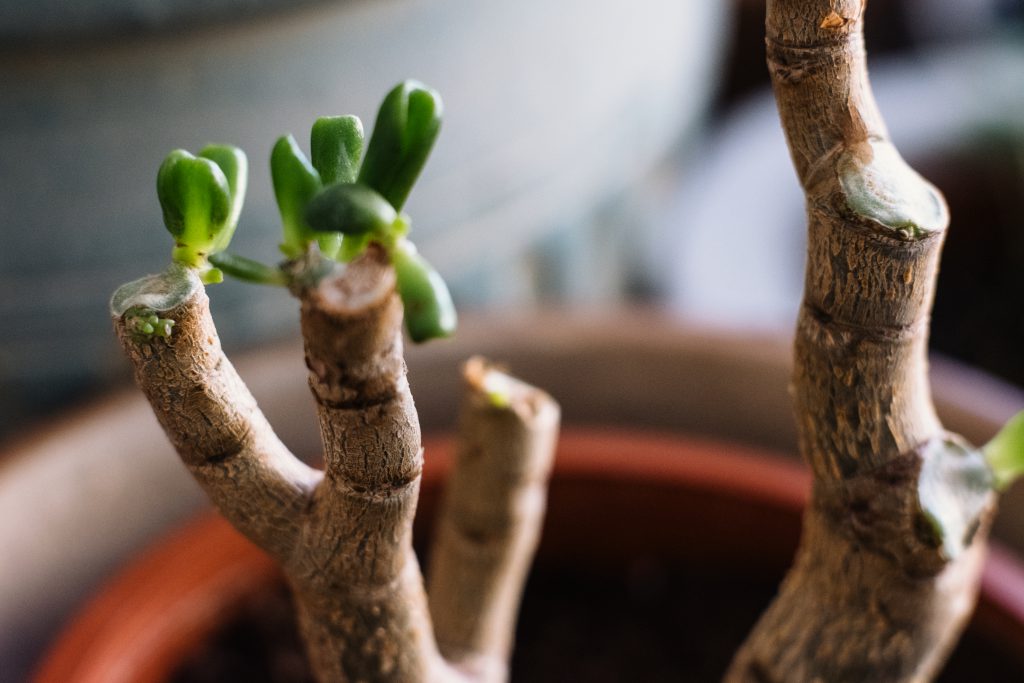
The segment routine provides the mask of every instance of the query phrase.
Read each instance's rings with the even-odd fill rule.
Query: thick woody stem
[[[767,20],[767,54],[778,106],[797,174],[806,193],[809,228],[805,295],[797,326],[793,388],[801,452],[815,475],[814,489],[796,562],[776,598],[736,657],[725,680],[758,682],[845,681],[926,681],[936,674],[969,615],[977,587],[992,496],[966,521],[971,530],[958,539],[937,540],[918,498],[922,470],[939,458],[959,458],[934,414],[926,374],[927,324],[947,214],[939,193],[907,167],[889,142],[868,84],[862,36],[863,0],[769,0]]]
[[[186,301],[163,315],[177,321],[171,338],[139,338],[128,329],[125,315],[114,318],[116,333],[133,368],[135,380],[150,401],[155,415],[188,468],[215,504],[239,530],[278,559],[290,558],[300,533],[302,511],[306,508],[321,474],[298,461],[277,438],[253,398],[222,351],[210,314],[206,293],[201,288]]]
[[[310,507],[297,551],[285,567],[296,594],[300,625],[316,676],[323,681],[440,681],[446,669],[434,643],[421,574],[410,542],[422,467],[422,453],[418,420],[406,378],[401,335],[402,306],[395,292],[395,276],[382,250],[372,249],[341,272],[299,292],[302,304],[302,326],[310,384],[317,406],[325,452],[325,476]]]
[[[468,362],[464,371],[467,393],[460,421],[458,450],[451,478],[447,487],[431,555],[429,598],[437,642],[446,659],[475,680],[499,683],[506,679],[520,597],[540,534],[546,501],[547,483],[554,455],[560,412],[557,404],[548,394],[511,378],[477,357]]]

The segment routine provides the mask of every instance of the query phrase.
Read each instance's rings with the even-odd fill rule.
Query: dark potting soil
[[[778,575],[758,582],[723,574],[699,575],[678,571],[654,562],[635,562],[628,570],[596,577],[547,568],[533,573],[523,603],[512,670],[512,681],[533,683],[708,682],[718,682],[733,653],[776,590]],[[313,683],[296,630],[289,597],[283,585],[272,592],[250,598],[204,649],[193,654],[171,680],[175,683],[219,683],[239,681],[253,683]],[[1024,664],[976,634],[968,631],[939,679],[941,683],[998,683],[1024,680]]]
[[[1024,316],[1020,311],[1024,295],[1024,280],[1020,276],[1024,265],[1024,136],[1010,128],[981,131],[919,164],[924,174],[942,190],[950,207],[951,222],[943,252],[932,321],[932,347],[1024,387],[1024,354],[1019,353],[1024,341]]]

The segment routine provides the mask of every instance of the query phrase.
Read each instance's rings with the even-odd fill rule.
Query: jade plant
[[[228,521],[278,561],[293,592],[301,631],[314,673],[322,681],[498,681],[505,680],[518,601],[538,536],[559,419],[559,407],[547,394],[511,377],[482,359],[470,359],[464,369],[466,391],[453,467],[433,545],[428,592],[412,549],[411,533],[424,455],[403,356],[402,321],[414,343],[451,335],[457,320],[446,284],[409,240],[410,218],[401,211],[440,131],[441,101],[437,93],[419,83],[405,81],[385,97],[365,152],[361,122],[353,116],[319,118],[312,127],[309,158],[292,136],[281,137],[273,147],[269,166],[283,227],[282,262],[272,266],[226,251],[240,217],[246,189],[247,157],[236,147],[212,144],[195,155],[178,149],[169,154],[157,174],[157,192],[165,223],[175,242],[166,271],[121,286],[110,301],[115,328],[136,380],[187,468]],[[323,469],[311,467],[287,451],[221,350],[204,287],[227,276],[287,288],[298,299],[306,363],[323,441]]]
[[[735,657],[725,679],[730,682],[772,683],[929,681],[937,674],[964,626],[976,599],[988,531],[999,491],[1024,470],[1024,417],[1015,418],[990,444],[977,450],[943,428],[934,411],[927,376],[928,319],[948,215],[941,193],[906,165],[890,141],[868,84],[862,28],[866,0],[769,0],[767,10],[767,57],[777,103],[795,169],[805,193],[809,229],[804,297],[797,324],[792,385],[801,453],[814,475],[812,494],[795,563],[773,601]]]
[[[167,271],[126,285],[111,300],[115,324],[138,381],[183,460],[227,518],[280,562],[295,595],[302,634],[316,675],[323,681],[385,681],[504,680],[518,598],[537,536],[559,412],[551,398],[478,360],[468,362],[459,451],[434,546],[427,592],[409,542],[423,454],[402,355],[401,319],[414,342],[447,335],[455,328],[455,314],[445,284],[409,241],[410,220],[401,210],[440,130],[440,100],[429,88],[405,82],[386,96],[364,156],[361,124],[353,117],[320,118],[313,126],[309,159],[290,135],[276,142],[270,168],[284,228],[281,265],[270,266],[226,252],[245,193],[246,157],[233,147],[209,146],[197,154],[173,151],[158,173],[158,197],[175,244]],[[1016,417],[988,445],[976,449],[942,427],[932,404],[927,377],[928,318],[948,214],[940,193],[906,164],[890,141],[868,85],[862,30],[865,0],[768,0],[767,53],[779,110],[806,203],[809,226],[805,293],[797,324],[793,386],[800,449],[814,482],[796,563],[725,674],[729,683],[912,682],[932,680],[955,643],[976,599],[986,540],[999,493],[1024,471],[1024,415]],[[299,299],[307,365],[324,443],[324,472],[304,465],[282,446],[220,350],[203,287],[227,275],[287,288]]]

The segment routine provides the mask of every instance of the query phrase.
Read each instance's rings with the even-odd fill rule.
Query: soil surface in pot
[[[534,570],[524,598],[512,668],[512,681],[549,682],[698,681],[718,682],[735,650],[775,591],[782,574],[754,578],[724,572],[697,573],[656,561],[639,560],[620,570],[587,575],[563,567],[543,566]],[[274,590],[249,598],[206,646],[187,659],[172,678],[173,683],[210,683],[226,681],[257,683],[313,683],[299,640],[287,590],[281,582]],[[938,680],[942,683],[967,683],[1024,680],[1024,666],[1013,656],[969,630]]]

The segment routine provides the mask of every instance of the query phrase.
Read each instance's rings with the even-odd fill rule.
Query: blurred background
[[[318,115],[355,113],[370,127],[380,98],[397,81],[414,76],[440,90],[446,103],[445,125],[434,154],[407,207],[418,246],[445,276],[463,315],[556,309],[610,313],[643,306],[700,329],[785,340],[793,325],[803,280],[803,208],[768,88],[763,45],[763,3],[756,0],[492,0],[215,0],[43,0],[0,3],[0,381],[0,452],[25,453],[27,443],[48,437],[48,421],[128,385],[128,372],[111,334],[106,301],[117,284],[163,268],[171,251],[154,193],[155,170],[171,148],[196,149],[211,141],[236,143],[250,154],[250,188],[232,250],[267,262],[277,258],[278,222],[266,163],[275,137],[291,131],[302,141]],[[946,193],[953,215],[934,315],[933,349],[999,376],[1010,386],[1024,386],[1024,50],[1024,3],[1020,0],[895,0],[871,5],[866,28],[873,85],[895,142],[909,161]],[[295,340],[296,305],[283,291],[228,282],[211,292],[217,325],[230,354]],[[24,514],[3,488],[15,469],[0,456],[0,517]],[[1,677],[26,670],[35,653],[24,641]],[[56,616],[25,628],[51,628]],[[111,564],[96,561],[95,576]]]
[[[275,260],[278,228],[266,161],[272,142],[285,131],[303,139],[315,115],[356,112],[370,127],[378,100],[394,82],[412,75],[440,89],[447,104],[445,132],[409,206],[418,244],[450,282],[461,311],[542,305],[601,306],[638,301],[659,303],[688,318],[730,325],[789,329],[802,283],[802,207],[773,110],[763,60],[761,2],[693,0],[498,2],[482,8],[467,0],[296,2],[253,0],[181,3],[164,0],[45,1],[0,6],[0,145],[0,208],[5,241],[0,258],[0,437],[126,382],[126,370],[111,339],[104,303],[118,283],[164,267],[169,247],[153,191],[155,170],[169,149],[222,141],[241,145],[251,157],[251,186],[233,249],[265,261]],[[955,216],[935,318],[935,346],[1024,383],[1024,318],[1004,304],[1020,300],[1024,233],[1019,231],[1024,119],[1024,56],[1020,47],[1023,4],[1018,0],[904,1],[874,5],[867,18],[873,82],[893,135],[905,155],[946,193]],[[294,307],[283,292],[228,283],[217,288],[213,306],[228,349],[246,350],[293,334]],[[1007,334],[977,334],[993,324]]]

